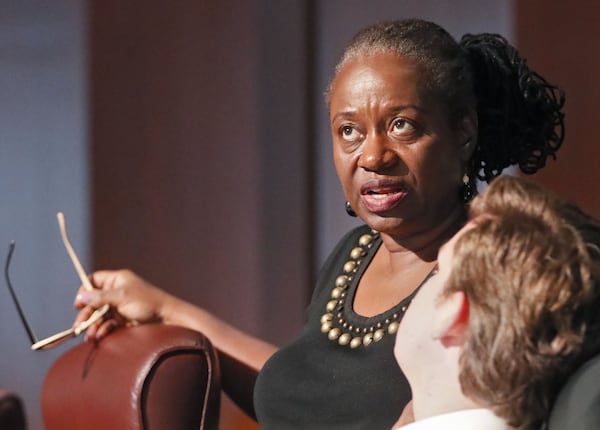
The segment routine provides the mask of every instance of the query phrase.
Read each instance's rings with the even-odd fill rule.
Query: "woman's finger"
[[[98,327],[99,328],[95,331],[94,336],[95,340],[100,340],[103,338],[115,329],[121,325],[114,319],[110,319],[105,321]]]

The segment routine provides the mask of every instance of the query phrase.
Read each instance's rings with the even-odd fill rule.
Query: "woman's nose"
[[[398,155],[389,146],[386,137],[376,134],[378,135],[368,136],[363,145],[363,150],[358,161],[358,166],[368,171],[380,171],[388,169],[396,165],[398,161]]]

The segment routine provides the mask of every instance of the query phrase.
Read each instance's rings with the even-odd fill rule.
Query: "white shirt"
[[[480,408],[482,409],[470,409],[443,414],[416,421],[407,425],[395,428],[394,430],[494,430],[511,430],[504,420],[496,415],[488,409]]]

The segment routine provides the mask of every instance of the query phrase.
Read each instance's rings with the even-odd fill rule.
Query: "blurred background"
[[[0,0],[0,261],[11,240],[17,243],[10,274],[26,313],[39,338],[71,326],[75,313],[71,305],[79,282],[61,242],[55,213],[64,210],[72,242],[87,270],[130,268],[167,290],[204,307],[252,333],[281,345],[299,332],[318,268],[341,235],[357,222],[346,215],[331,158],[327,115],[321,96],[343,46],[358,29],[377,20],[416,17],[434,20],[458,37],[467,32],[498,32],[510,39],[537,70],[567,91],[567,139],[557,158],[536,179],[600,217],[598,151],[595,128],[600,88],[600,59],[596,54],[600,31],[596,21],[600,11],[598,2],[579,0],[575,8],[564,2],[492,0],[285,0],[87,1],[79,0]],[[24,398],[30,429],[43,429],[39,405],[40,388],[47,369],[76,340],[50,351],[32,352],[4,285],[0,290],[0,386],[14,390]],[[223,404],[222,429],[258,428],[244,420],[229,403]]]

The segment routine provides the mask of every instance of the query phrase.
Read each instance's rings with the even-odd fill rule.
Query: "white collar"
[[[394,430],[433,430],[450,429],[473,430],[511,430],[504,420],[496,415],[489,409],[479,408],[481,409],[468,409],[439,415],[419,420],[404,426],[395,428]]]

